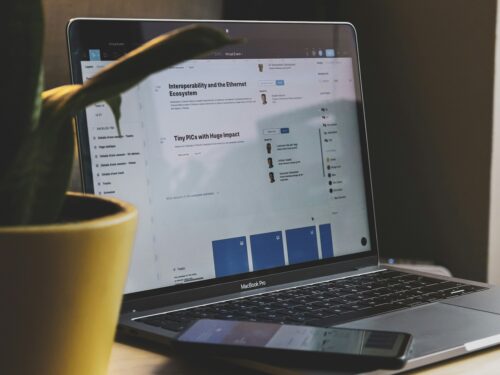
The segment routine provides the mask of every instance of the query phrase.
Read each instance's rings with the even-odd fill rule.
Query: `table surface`
[[[173,359],[161,353],[161,347],[143,344],[139,346],[115,342],[112,351],[108,375],[185,375],[194,374],[199,375],[218,374],[222,375],[226,374],[251,375],[262,373],[255,370],[244,369],[228,363],[200,361],[181,361],[177,359]],[[500,348],[498,347],[450,360],[412,372],[426,375],[489,374],[500,374]],[[282,374],[296,374],[295,371],[286,371]]]

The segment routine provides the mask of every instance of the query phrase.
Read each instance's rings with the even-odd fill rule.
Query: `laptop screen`
[[[330,262],[373,251],[368,184],[365,180],[364,129],[354,28],[346,24],[219,23],[211,24],[234,37],[246,37],[246,44],[228,47],[198,59],[188,61],[153,75],[123,95],[120,125],[123,136],[119,138],[110,108],[102,102],[91,106],[79,118],[79,132],[85,189],[98,195],[117,197],[133,203],[139,210],[139,223],[125,292],[130,293],[210,280],[228,280],[256,273],[265,274]],[[101,29],[94,27],[70,29],[69,37],[74,81],[83,82],[115,59],[159,33],[185,24],[181,22],[100,21]]]

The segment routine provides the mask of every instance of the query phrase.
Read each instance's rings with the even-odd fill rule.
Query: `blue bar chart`
[[[289,263],[293,264],[316,260],[318,259],[317,235],[315,226],[314,226],[285,230],[288,252]]]
[[[254,270],[268,269],[285,265],[284,250],[281,230],[273,232],[258,234],[250,236],[251,249],[253,265]]]
[[[213,241],[212,240],[212,245],[216,277],[220,277],[249,272],[249,266],[248,262],[246,238],[244,237],[238,237]]]
[[[331,224],[323,224],[319,226],[320,237],[322,252],[322,257],[325,258],[334,257],[333,242],[332,235]]]

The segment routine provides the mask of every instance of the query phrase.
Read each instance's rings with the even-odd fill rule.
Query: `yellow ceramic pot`
[[[114,337],[135,232],[137,213],[134,207],[121,201],[77,194],[68,194],[65,206],[65,223],[51,225],[16,227],[0,227],[0,374],[45,375],[91,375],[106,374],[109,357]]]

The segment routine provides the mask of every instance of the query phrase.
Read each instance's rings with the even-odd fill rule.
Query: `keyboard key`
[[[388,270],[386,270],[384,271],[376,273],[378,274],[377,276],[381,278],[390,278],[399,276],[399,277],[403,275],[400,272],[396,271]]]
[[[335,314],[344,314],[352,311],[354,310],[347,305],[343,306],[340,306],[329,309],[327,310]]]
[[[468,293],[478,291],[486,290],[486,288],[472,285],[466,285],[462,288]]]
[[[324,310],[321,311],[318,311],[308,312],[303,315],[307,318],[305,319],[313,320],[322,319],[338,315],[330,311]]]
[[[430,293],[439,291],[443,291],[447,289],[451,289],[461,285],[453,282],[443,282],[441,283],[437,283],[432,285],[428,285],[420,289],[424,292],[428,292]]]
[[[294,310],[299,311],[314,311],[318,309],[317,307],[311,304],[309,305],[302,305],[296,306],[295,305]]]
[[[339,305],[333,301],[325,300],[317,302],[310,304],[320,309],[326,308],[330,308],[334,306],[335,306]]]

